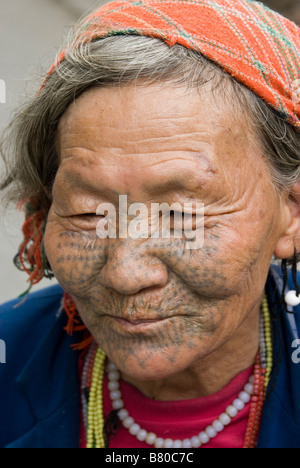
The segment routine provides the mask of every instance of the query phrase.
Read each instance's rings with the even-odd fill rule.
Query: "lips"
[[[147,318],[143,319],[135,319],[131,317],[130,318],[109,316],[115,323],[119,326],[124,329],[131,330],[151,329],[151,327],[158,325],[162,322],[166,320],[165,318],[159,318],[151,319]]]
[[[128,324],[135,325],[145,324],[149,324],[164,320],[163,318],[147,319],[149,318],[142,319],[138,319],[119,317],[112,317],[116,320],[119,320],[123,322],[127,322]]]

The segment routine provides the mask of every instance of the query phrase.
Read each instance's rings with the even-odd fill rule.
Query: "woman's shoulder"
[[[7,354],[13,354],[18,353],[19,357],[27,355],[39,342],[49,328],[53,326],[61,314],[63,309],[62,307],[63,291],[59,284],[30,294],[27,297],[15,299],[0,305],[0,337],[2,348],[5,346]]]
[[[67,322],[67,316],[64,312],[63,301],[63,289],[59,286],[54,286],[29,295],[25,300],[14,300],[0,306],[0,338],[3,356],[5,351],[5,362],[0,363],[0,408],[1,422],[6,431],[0,431],[0,447],[12,446],[16,448],[41,447],[75,447],[79,439],[76,423],[78,419],[79,395],[77,370],[78,366],[78,355],[71,348],[75,338],[67,335],[64,329]]]
[[[63,290],[60,285],[56,285],[28,294],[28,296],[12,300],[0,305],[0,316],[1,330],[7,326],[12,326],[14,327],[23,326],[31,320],[29,319],[39,319],[39,316],[44,317],[50,314],[53,315],[53,308],[57,308],[61,303],[63,296]]]

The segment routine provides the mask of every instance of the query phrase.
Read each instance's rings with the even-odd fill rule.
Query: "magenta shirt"
[[[215,394],[203,398],[180,401],[157,401],[148,398],[131,385],[121,379],[120,386],[125,406],[129,413],[142,428],[154,433],[159,437],[183,440],[197,435],[204,430],[225,411],[228,406],[237,398],[253,372],[253,366],[240,374],[224,388]],[[243,448],[244,439],[250,410],[250,402],[245,407],[222,432],[203,447],[208,448]],[[148,444],[139,441],[122,426],[111,440],[109,448],[151,448]],[[112,410],[112,406],[108,386],[108,378],[105,374],[104,385],[104,411],[106,418]],[[86,448],[85,432],[81,422],[80,439],[80,448]]]

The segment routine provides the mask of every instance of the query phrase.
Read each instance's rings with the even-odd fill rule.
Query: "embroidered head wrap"
[[[95,41],[109,36],[124,35],[141,35],[161,39],[171,47],[178,44],[198,52],[219,65],[227,72],[263,99],[293,126],[300,129],[300,29],[292,22],[258,2],[249,0],[117,0],[101,7],[84,20],[72,45],[75,48],[89,41]],[[62,51],[49,73],[64,59],[66,52]]]

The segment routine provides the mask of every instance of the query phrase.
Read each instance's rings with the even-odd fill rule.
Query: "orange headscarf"
[[[223,69],[267,102],[286,120],[292,125],[300,129],[300,28],[290,21],[266,7],[262,3],[250,0],[118,0],[102,6],[84,20],[72,46],[75,48],[84,43],[115,35],[142,35],[161,39],[171,47],[178,44],[198,52],[220,65]],[[64,59],[65,55],[63,51],[49,73]]]

